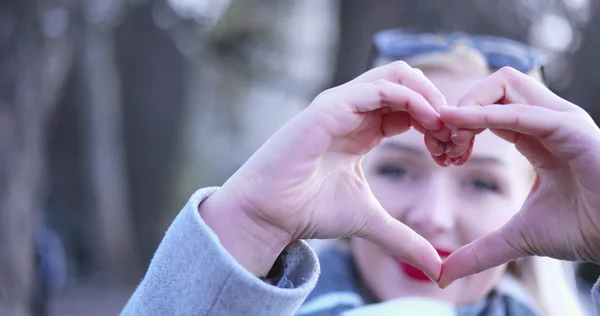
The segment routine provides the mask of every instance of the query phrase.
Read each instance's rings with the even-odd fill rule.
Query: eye
[[[481,179],[474,179],[470,183],[474,189],[478,191],[499,192],[499,187],[494,181],[490,181]]]
[[[389,165],[385,165],[380,167],[377,169],[377,174],[395,180],[399,180],[405,178],[409,176],[407,169],[404,168],[400,166]]]

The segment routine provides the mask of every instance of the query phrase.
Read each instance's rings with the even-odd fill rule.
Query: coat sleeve
[[[314,287],[318,277],[320,268],[315,252],[303,241],[297,241],[287,247],[283,259],[283,276],[293,284],[293,288],[282,288],[271,285],[261,280],[243,268],[227,251],[220,243],[218,237],[202,220],[197,210],[200,203],[218,189],[209,187],[196,192],[171,225],[156,252],[145,276],[120,314],[125,316],[134,315],[208,315],[213,316],[254,315],[277,316],[294,314]]]

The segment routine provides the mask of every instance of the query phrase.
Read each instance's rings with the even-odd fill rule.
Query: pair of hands
[[[216,232],[225,248],[248,270],[257,275],[266,275],[277,257],[288,244],[297,239],[353,237],[366,238],[405,261],[421,269],[442,288],[459,278],[526,256],[536,255],[568,260],[600,261],[600,191],[594,184],[600,177],[600,131],[585,111],[555,95],[535,80],[510,68],[503,69],[477,83],[461,100],[457,107],[447,107],[443,96],[421,72],[402,62],[395,62],[367,72],[348,83],[321,93],[312,104],[272,136],[216,193],[201,204],[199,211],[206,223]],[[385,138],[405,132],[412,126],[424,134],[425,144],[435,161],[442,166],[463,164],[469,159],[476,135],[486,128],[511,143],[536,167],[537,178],[530,194],[519,213],[500,229],[457,250],[443,262],[429,242],[389,215],[374,197],[367,184],[361,168],[362,158]]]

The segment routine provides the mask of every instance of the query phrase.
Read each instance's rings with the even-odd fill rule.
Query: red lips
[[[396,259],[397,262],[400,268],[406,276],[415,281],[422,282],[432,282],[425,273],[424,273],[419,269],[400,260]],[[442,259],[449,256],[451,253],[451,251],[436,248],[437,253]]]
[[[449,255],[453,252],[447,250],[435,248],[435,249],[440,257],[446,257],[451,256]]]

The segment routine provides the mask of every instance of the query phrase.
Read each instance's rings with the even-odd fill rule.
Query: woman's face
[[[533,180],[533,171],[530,165],[511,144],[487,131],[478,135],[471,160],[463,166],[440,167],[433,160],[425,147],[422,134],[412,130],[401,135],[389,138],[367,155],[364,162],[364,171],[373,193],[387,211],[394,217],[407,225],[426,239],[437,249],[442,259],[458,248],[501,227],[518,211],[528,193]],[[405,296],[427,297],[462,304],[473,302],[483,298],[499,280],[506,267],[502,266],[457,281],[443,291],[417,270],[403,263],[373,244],[362,239],[354,239],[352,243],[354,257],[363,280],[377,299],[382,301]],[[458,99],[481,77],[459,77],[447,73],[438,72],[425,74],[444,95],[449,105],[457,104]]]

